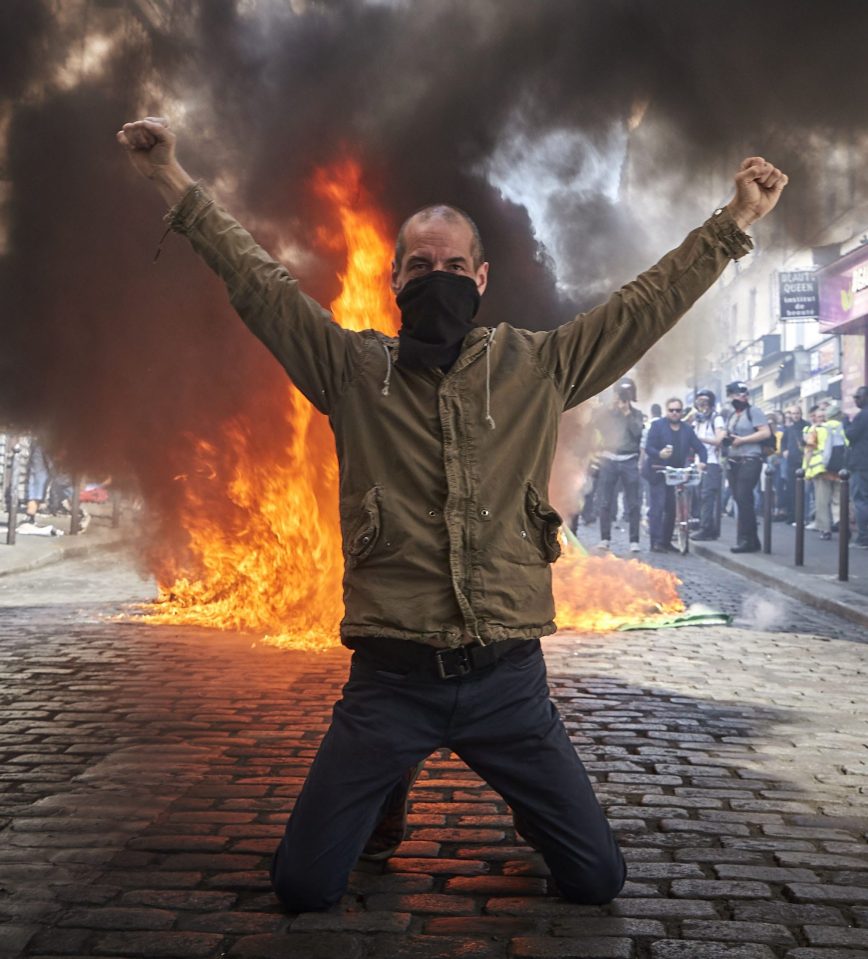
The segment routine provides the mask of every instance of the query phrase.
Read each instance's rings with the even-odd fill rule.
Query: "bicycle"
[[[666,485],[675,487],[675,528],[677,548],[682,555],[686,555],[689,550],[689,534],[691,523],[691,497],[688,490],[701,482],[701,471],[695,466],[677,467],[663,466],[661,470],[664,474]]]

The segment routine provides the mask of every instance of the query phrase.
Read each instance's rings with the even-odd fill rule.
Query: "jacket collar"
[[[461,351],[458,358],[447,375],[464,369],[484,352],[486,341],[490,333],[489,327],[476,327],[467,334],[462,343]],[[396,335],[385,340],[385,344],[391,355],[393,364],[399,360],[399,340]],[[443,377],[444,373],[438,369],[430,371]]]
[[[484,351],[487,338],[490,332],[488,328],[482,327],[477,327],[467,334],[462,344],[462,349],[457,360],[447,375],[458,372],[466,367],[481,355]]]

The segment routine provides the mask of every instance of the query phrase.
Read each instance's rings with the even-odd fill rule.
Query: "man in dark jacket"
[[[651,550],[655,552],[677,551],[671,543],[675,519],[675,488],[665,482],[665,466],[681,468],[690,464],[698,457],[703,465],[707,462],[706,446],[699,439],[691,426],[681,421],[684,412],[682,400],[673,396],[665,405],[665,417],[653,422],[649,428],[645,446],[646,455],[645,468],[650,487],[649,519]]]
[[[788,420],[781,443],[781,451],[784,459],[785,479],[785,502],[786,522],[792,524],[796,523],[795,508],[796,471],[801,468],[804,449],[804,435],[809,423],[804,419],[800,405],[794,405],[788,412]]]
[[[390,283],[403,317],[399,337],[341,328],[176,161],[174,136],[163,119],[150,118],[125,125],[118,137],[136,167],[173,207],[167,219],[226,284],[233,306],[315,407],[330,418],[340,464],[339,504],[345,557],[343,642],[354,650],[350,675],[272,861],[273,890],[290,912],[324,909],[339,901],[360,853],[386,858],[403,838],[409,785],[420,762],[441,746],[449,747],[506,799],[513,810],[516,830],[540,850],[562,895],[574,902],[601,903],[614,899],[626,877],[625,862],[577,753],[549,696],[539,638],[555,631],[550,564],[558,557],[560,518],[546,500],[560,414],[615,382],[751,244],[742,230],[774,208],[788,178],[762,158],[747,158],[736,175],[736,196],[654,266],[599,307],[551,332],[530,333],[503,323],[487,329],[474,321],[489,275],[478,233],[468,215],[450,206],[429,207],[408,219],[399,234]]]
[[[848,467],[850,471],[850,487],[856,515],[857,527],[857,535],[855,545],[868,549],[868,386],[863,385],[856,390],[853,399],[859,411],[844,428],[849,445]]]

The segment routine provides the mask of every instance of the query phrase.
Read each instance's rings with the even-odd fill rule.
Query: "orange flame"
[[[182,624],[256,632],[275,644],[319,650],[337,644],[341,615],[342,556],[337,505],[337,466],[332,437],[325,419],[291,386],[266,429],[249,413],[240,413],[224,424],[225,440],[220,446],[193,439],[193,469],[176,480],[183,485],[183,520],[189,539],[184,563],[164,557],[157,572],[160,595],[143,618],[146,622]],[[359,166],[349,159],[315,173],[312,189],[334,206],[342,232],[338,237],[321,231],[318,239],[325,247],[346,249],[346,271],[340,275],[343,290],[330,307],[337,322],[350,329],[376,328],[395,334],[399,318],[389,290],[388,267],[392,257],[387,224],[363,188]],[[629,619],[682,609],[673,575],[637,563],[579,555],[569,550],[555,568],[555,589],[560,627],[585,632],[611,629]]]
[[[337,644],[341,615],[342,556],[337,506],[337,463],[327,422],[294,387],[288,387],[283,407],[267,431],[247,413],[237,415],[224,424],[225,440],[220,449],[200,440],[193,441],[194,470],[177,480],[184,483],[183,519],[189,539],[184,569],[165,559],[157,572],[160,595],[144,619],[153,623],[186,624],[265,633],[268,641],[297,648],[318,649]],[[358,164],[348,161],[317,171],[312,181],[315,192],[335,205],[341,228],[341,236],[319,235],[324,246],[345,245],[347,258],[341,294],[330,306],[335,319],[348,329],[378,328],[394,334],[398,325],[397,312],[389,292],[388,268],[392,255],[386,223],[363,189]],[[262,433],[268,432],[267,445],[263,447]]]
[[[680,612],[686,608],[677,591],[678,579],[671,573],[634,560],[628,561],[611,555],[601,556],[582,555],[578,549],[567,549],[553,568],[553,585],[559,629],[582,632],[610,631],[628,623]]]
[[[360,167],[353,160],[346,160],[327,169],[317,169],[313,179],[313,191],[336,206],[347,254],[346,272],[338,275],[342,285],[341,293],[330,305],[333,316],[341,326],[355,330],[370,328],[378,329],[393,335],[398,331],[399,315],[389,288],[388,264],[392,261],[393,250],[386,238],[390,233],[385,221],[362,187]],[[320,238],[330,245],[329,241],[321,229]]]

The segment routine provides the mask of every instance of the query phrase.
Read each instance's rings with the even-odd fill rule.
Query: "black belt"
[[[486,645],[470,644],[452,648],[440,649],[413,641],[379,637],[353,638],[348,644],[363,661],[371,662],[381,669],[392,671],[406,671],[407,675],[430,676],[441,679],[458,678],[492,665],[505,655],[519,647],[532,643],[538,646],[539,640],[514,639],[492,642]]]

